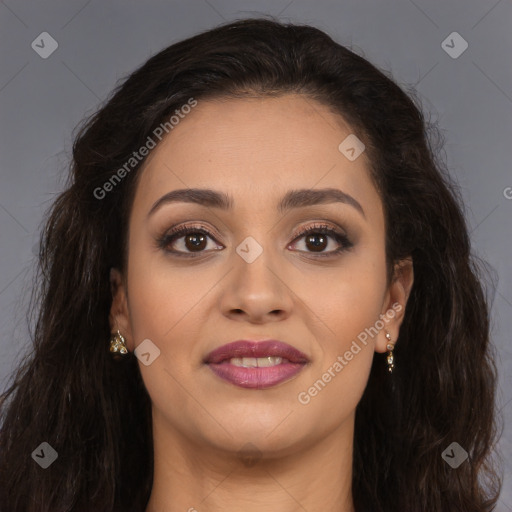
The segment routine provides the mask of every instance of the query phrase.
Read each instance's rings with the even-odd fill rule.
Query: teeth
[[[232,365],[242,367],[254,368],[259,367],[269,367],[281,364],[284,358],[278,357],[272,357],[268,356],[270,357],[256,358],[247,357],[241,358],[231,358],[229,361]]]
[[[283,359],[280,357],[269,357],[271,356],[264,358],[257,358],[256,360],[258,368],[259,367],[268,367],[277,365],[281,364]]]

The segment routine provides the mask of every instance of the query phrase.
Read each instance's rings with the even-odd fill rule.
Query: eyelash
[[[346,251],[354,246],[347,236],[347,235],[332,228],[326,224],[316,224],[307,228],[303,229],[294,237],[293,241],[306,236],[311,233],[328,235],[341,245],[339,248],[330,252],[320,253],[316,253],[307,251],[315,257],[322,258],[334,256]],[[186,253],[167,249],[167,246],[171,243],[186,235],[193,233],[199,233],[207,236],[214,240],[216,240],[209,231],[201,226],[180,226],[165,233],[156,240],[159,248],[178,257],[196,257],[192,252]],[[198,251],[198,255],[206,251]]]

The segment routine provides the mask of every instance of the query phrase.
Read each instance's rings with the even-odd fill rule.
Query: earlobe
[[[126,340],[128,347],[130,347],[132,338],[130,324],[125,284],[121,272],[116,268],[112,268],[110,271],[110,284],[112,296],[112,302],[109,317],[110,329],[113,334],[119,330]]]
[[[381,353],[386,352],[387,346],[390,342],[388,333],[394,345],[398,337],[401,324],[405,314],[406,305],[410,295],[414,279],[413,264],[412,258],[408,257],[395,264],[393,278],[388,290],[387,297],[381,316],[384,322],[384,327],[378,335],[375,346],[375,351]]]

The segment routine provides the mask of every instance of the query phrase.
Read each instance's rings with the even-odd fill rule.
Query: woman
[[[224,25],[165,48],[132,74],[82,128],[74,144],[71,182],[52,207],[42,238],[40,304],[33,351],[4,396],[0,463],[2,512],[235,510],[428,511],[493,511],[501,483],[490,458],[495,437],[495,370],[489,339],[488,309],[456,189],[435,156],[420,109],[398,86],[375,67],[315,28],[253,18]]]

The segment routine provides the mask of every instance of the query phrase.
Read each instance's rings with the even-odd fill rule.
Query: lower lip
[[[305,365],[298,363],[282,363],[271,367],[251,368],[235,366],[227,361],[215,364],[208,364],[212,371],[221,378],[235,385],[243,388],[260,389],[268,388],[276,385],[289,379],[301,371]]]

